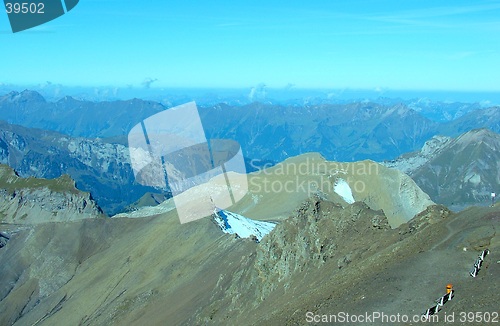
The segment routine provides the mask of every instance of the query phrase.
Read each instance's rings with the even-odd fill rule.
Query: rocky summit
[[[469,131],[455,138],[436,136],[429,140],[420,151],[404,155],[393,161],[384,163],[388,166],[406,172],[435,202],[457,209],[462,209],[468,205],[477,204],[487,205],[491,203],[491,193],[497,191],[500,184],[500,135],[488,129],[483,128]]]

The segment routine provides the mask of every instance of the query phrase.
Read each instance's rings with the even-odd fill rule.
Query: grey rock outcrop
[[[92,198],[90,193],[81,192],[75,188],[75,183],[69,176],[65,175],[56,179],[21,178],[10,168],[4,165],[0,165],[0,181],[2,188],[0,191],[0,219],[1,223],[34,224],[48,222],[57,222],[99,217],[103,215],[102,211]]]

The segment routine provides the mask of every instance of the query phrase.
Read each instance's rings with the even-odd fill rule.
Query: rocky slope
[[[51,222],[73,221],[80,219],[102,217],[102,211],[92,198],[89,193],[82,192],[75,188],[75,183],[69,176],[64,175],[56,179],[21,178],[9,167],[4,165],[0,165],[0,223],[33,224]]]
[[[334,314],[342,311],[353,314],[377,311],[389,314],[421,315],[443,293],[445,284],[452,282],[457,292],[455,299],[444,307],[440,315],[470,311],[498,311],[500,240],[497,232],[500,208],[473,208],[455,215],[442,206],[430,206],[410,221],[392,229],[382,211],[376,211],[359,202],[344,205],[313,195],[292,211],[260,244],[222,233],[208,218],[181,225],[174,211],[141,219],[93,219],[68,223],[48,223],[14,232],[7,246],[0,250],[0,273],[2,281],[0,289],[0,323],[19,325],[51,325],[70,324],[93,325],[154,324],[191,325],[195,324],[282,325],[306,324],[306,312],[317,314]],[[467,275],[480,250],[489,248],[490,252],[477,279]]]
[[[276,105],[255,103],[240,107],[221,105],[209,108],[201,108],[200,113],[209,138],[228,138],[237,140],[241,145],[247,157],[259,159],[269,159],[278,162],[290,157],[309,152],[319,152],[330,160],[349,161],[368,159],[390,158],[410,150],[435,133],[437,124],[419,115],[414,111],[402,105],[386,106],[370,103],[357,103],[341,105],[324,105],[300,107],[284,107]]]
[[[438,136],[433,138],[427,142],[421,151],[405,155],[394,161],[386,162],[387,166],[398,169],[406,173],[436,202],[450,206],[457,207],[473,204],[489,204],[491,192],[500,192],[500,135],[487,129],[477,129],[465,133],[455,138],[442,137]]]

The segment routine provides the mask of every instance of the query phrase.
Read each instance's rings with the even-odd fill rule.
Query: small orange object
[[[452,291],[453,287],[454,286],[450,283],[451,284],[447,284],[446,287],[446,293],[448,294]]]

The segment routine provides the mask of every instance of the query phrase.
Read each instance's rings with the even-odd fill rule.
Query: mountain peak
[[[456,209],[470,204],[489,203],[490,193],[498,188],[499,173],[498,166],[500,159],[500,135],[486,128],[472,130],[462,134],[454,139],[441,136],[436,136],[427,142],[422,150],[387,163],[386,165],[400,170],[412,176],[415,181],[435,202],[446,205],[450,205]]]
[[[7,105],[19,105],[23,105],[26,103],[47,103],[44,97],[39,93],[35,91],[29,90],[26,89],[20,93],[16,91],[12,91],[0,97],[0,104],[4,103]]]
[[[487,128],[479,128],[477,129],[473,129],[468,132],[467,132],[463,135],[469,135],[467,134],[474,135],[477,137],[498,137],[499,135]]]
[[[58,100],[57,103],[67,103],[78,102],[80,101],[71,96],[64,96],[64,97]]]
[[[23,90],[19,95],[18,100],[20,101],[27,102],[25,101],[43,102],[45,103],[46,101],[44,97],[39,93],[35,91],[29,90]]]
[[[458,146],[462,149],[469,146],[476,146],[481,143],[486,143],[491,147],[500,149],[500,135],[486,128],[482,128],[478,129],[474,129],[463,134],[458,137],[457,138],[454,145]]]

